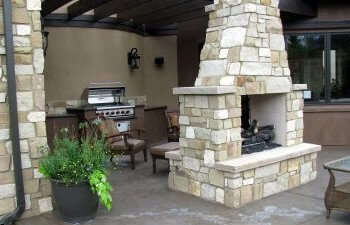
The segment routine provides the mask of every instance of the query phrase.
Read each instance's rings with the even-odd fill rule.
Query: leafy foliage
[[[40,162],[39,171],[47,178],[55,180],[68,186],[74,186],[84,182],[89,181],[92,192],[99,195],[101,203],[110,211],[112,204],[112,199],[110,193],[112,189],[111,185],[107,182],[107,174],[105,160],[106,156],[105,153],[108,147],[106,144],[104,135],[100,136],[94,127],[91,135],[86,135],[86,132],[82,132],[82,136],[80,140],[70,136],[68,128],[64,128],[55,138],[54,143],[54,148],[50,151],[47,147],[43,149],[43,156]],[[85,131],[87,127],[87,123],[80,124],[80,129]],[[98,126],[98,121],[94,121],[93,124]]]
[[[95,170],[89,177],[89,182],[93,193],[97,193],[100,197],[100,200],[103,205],[109,210],[111,210],[112,206],[112,198],[110,193],[113,189],[112,187],[107,180],[105,173],[99,170]]]

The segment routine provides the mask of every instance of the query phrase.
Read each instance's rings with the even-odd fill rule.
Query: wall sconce
[[[154,61],[155,65],[159,67],[162,67],[164,64],[164,57],[156,57]]]
[[[128,59],[128,64],[132,70],[137,69],[139,68],[140,60],[140,55],[136,52],[138,52],[138,49],[136,48],[132,48],[128,54],[127,53]]]

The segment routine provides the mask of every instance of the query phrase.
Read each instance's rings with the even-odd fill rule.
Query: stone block
[[[189,180],[189,193],[191,194],[199,197],[200,196],[201,184],[201,183],[197,181]]]
[[[272,71],[272,67],[271,63],[267,63],[251,62],[243,62],[241,68],[241,74],[244,75],[249,75],[253,76],[262,75],[271,75]]]
[[[4,185],[0,185],[0,199],[4,199],[8,198],[15,197],[16,193],[15,188],[15,184],[2,184]]]
[[[288,172],[295,171],[299,169],[299,162],[298,158],[292,158],[294,159],[289,159],[288,162]]]
[[[287,174],[284,174],[280,176],[278,176],[277,181],[277,189],[280,191],[285,191],[289,189],[289,173],[285,173]]]
[[[33,97],[32,92],[17,92],[17,97],[18,111],[29,111],[33,109]]]
[[[43,147],[47,146],[47,139],[46,137],[42,137],[40,138],[36,138],[30,139],[29,143],[30,153],[30,157],[34,159],[39,158],[42,156],[42,151],[41,153]]]
[[[22,36],[26,35],[30,35],[31,33],[31,29],[30,25],[21,24],[17,24],[16,27],[16,34]]]
[[[243,186],[252,185],[254,182],[254,178],[252,177],[253,178],[244,179],[243,182]]]
[[[194,130],[195,134],[195,138],[201,140],[210,140],[211,136],[211,131],[210,129],[195,127]]]
[[[236,208],[240,206],[240,203],[241,193],[240,189],[233,190],[231,189],[226,189],[225,192],[225,205],[232,208]]]
[[[191,139],[195,139],[195,135],[194,128],[192,127],[188,127],[190,126],[186,127],[186,138]]]
[[[21,139],[30,138],[35,137],[36,133],[35,132],[35,125],[32,123],[20,123],[19,126],[19,134]]]
[[[0,175],[0,185],[5,184],[15,183],[14,182],[14,176],[13,171],[8,171],[6,172],[1,172]]]
[[[216,201],[216,187],[212,185],[204,183],[201,186],[201,197],[207,200],[214,202]]]
[[[38,200],[39,206],[39,212],[42,213],[48,212],[53,210],[52,204],[51,197],[45,197],[47,198],[43,198]]]
[[[237,177],[239,178],[231,179],[227,179],[227,186],[232,189],[236,189],[242,187],[243,183],[243,181],[242,177]]]
[[[10,155],[6,155],[4,156],[0,156],[0,172],[6,171],[10,169],[10,165],[11,159]]]
[[[283,34],[276,34],[270,33],[270,46],[271,50],[276,51],[285,51],[285,42]]]
[[[35,193],[39,191],[39,179],[31,179],[29,180],[25,180],[24,183],[24,191],[26,194],[30,194]]]
[[[285,77],[270,77],[272,78],[268,78],[265,82],[266,88],[266,92],[269,93],[282,93],[289,92],[291,89],[291,83],[289,79]]]
[[[274,163],[269,165],[257,168],[256,167],[255,174],[255,178],[260,178],[272,175],[278,174],[280,169],[280,163]]]
[[[43,49],[41,48],[37,48],[39,49],[34,49],[34,53],[33,56],[35,72],[38,74],[39,74],[43,73],[44,67],[44,56]]]
[[[15,204],[15,199],[13,198],[8,198],[4,199],[0,199],[0,215],[4,215],[10,213],[14,211],[16,207]]]
[[[310,181],[311,180],[310,177],[312,170],[313,172],[312,166],[312,162],[310,161],[301,165],[300,174],[300,175],[301,184],[304,184]]]
[[[228,17],[227,27],[241,27],[248,26],[249,22],[249,20],[250,14],[246,13],[244,14],[235,15]]]
[[[182,192],[188,193],[189,189],[189,180],[187,178],[180,176],[175,176],[174,179],[175,189]]]
[[[290,175],[289,182],[289,189],[291,189],[299,186],[300,184],[300,174],[295,174],[291,176]]]
[[[45,122],[37,122],[35,125],[36,129],[36,133],[37,137],[44,137],[48,136],[46,134],[46,126]]]
[[[253,47],[242,47],[241,49],[240,56],[240,60],[244,62],[258,62],[259,60],[259,53],[257,48]]]
[[[255,184],[254,184],[252,188],[253,190],[253,196],[254,200],[259,200],[263,198],[263,183],[257,183]]]
[[[210,169],[209,174],[209,178],[210,184],[220,187],[224,187],[224,173],[221,171],[219,171],[215,169]]]
[[[183,157],[183,164],[184,168],[196,171],[199,171],[200,169],[200,160],[193,158],[187,157]]]
[[[253,198],[252,186],[250,185],[246,186],[243,186],[241,189],[241,205],[248,204],[246,203],[252,202]]]
[[[41,122],[45,121],[46,115],[46,113],[44,112],[30,112],[27,117],[29,122]]]
[[[266,183],[264,184],[263,197],[267,197],[272,195],[278,193],[278,191],[277,182],[275,181],[273,182]]]
[[[208,167],[213,167],[215,164],[215,152],[211,150],[205,150],[204,155],[204,165]]]
[[[213,143],[214,144],[222,144],[227,142],[228,141],[227,138],[227,131],[225,130],[213,130],[211,133],[211,140]]]
[[[226,48],[228,48],[236,46],[241,46],[243,45],[245,40],[246,28],[238,27],[234,27],[232,28],[228,28],[223,31],[222,35],[221,44],[220,42],[221,47]]]
[[[223,204],[225,203],[225,193],[224,189],[218,188],[216,188],[216,202]]]
[[[41,0],[27,0],[27,10],[31,11],[38,10],[40,11],[41,9]]]
[[[222,76],[226,74],[227,60],[223,60],[212,60],[202,61],[200,65],[199,77],[214,76]]]

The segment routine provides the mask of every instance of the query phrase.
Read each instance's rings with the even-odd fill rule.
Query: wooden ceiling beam
[[[113,0],[102,6],[97,8],[94,10],[95,14],[95,19],[96,21],[101,20],[105,18],[114,14],[128,10],[139,5],[141,5],[151,1],[152,0]]]
[[[72,1],[73,0],[46,0],[42,2],[42,6],[41,15],[44,17],[48,15],[57,9]]]
[[[141,17],[160,11],[168,8],[188,2],[193,0],[152,0],[152,1],[144,3],[125,11],[121,12],[118,13],[117,20],[118,23],[123,23],[132,20],[136,20]]]
[[[68,19],[70,20],[87,12],[91,10],[101,6],[113,0],[80,0],[71,5],[67,8],[68,14]]]
[[[163,10],[155,12],[151,14],[145,15],[141,17],[140,17],[133,19],[139,23],[142,23],[147,25],[149,24],[156,23],[164,19],[179,15],[186,14],[186,13],[198,10],[202,10],[204,11],[205,6],[212,3],[212,1],[208,0],[191,0],[193,1],[188,1],[181,4],[175,5],[171,7],[168,7]]]
[[[146,30],[151,30],[163,27],[167,25],[179,23],[195,19],[203,17],[208,15],[208,14],[203,7],[202,9],[198,9],[186,12],[176,15],[166,18],[147,24],[146,25]]]
[[[316,17],[317,15],[317,6],[313,4],[312,5],[309,1],[303,0],[280,0],[279,5],[279,7],[281,11],[290,13],[303,16],[312,17]]]

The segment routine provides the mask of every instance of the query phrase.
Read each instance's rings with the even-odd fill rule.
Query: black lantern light
[[[138,55],[138,49],[136,48],[132,48],[128,54],[128,63],[131,69],[134,70],[132,69],[137,69],[139,68],[140,60],[140,55]]]

